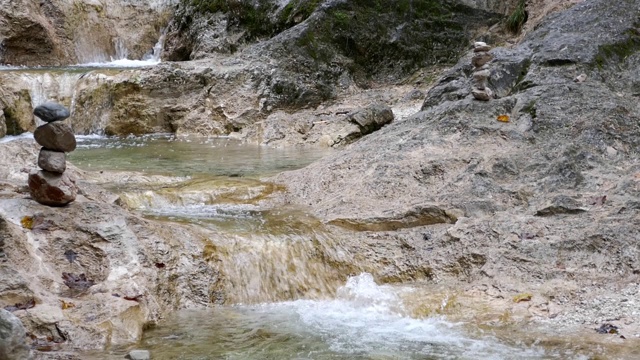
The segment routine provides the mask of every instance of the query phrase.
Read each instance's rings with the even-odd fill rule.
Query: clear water
[[[302,300],[247,306],[232,306],[200,311],[183,311],[170,316],[159,326],[147,332],[137,348],[150,349],[153,359],[182,359],[186,360],[207,359],[311,359],[315,360],[338,359],[535,359],[551,358],[541,349],[505,344],[491,337],[474,338],[468,335],[462,327],[437,318],[417,319],[406,316],[399,293],[412,289],[377,285],[371,275],[365,273],[351,278],[339,289],[335,298],[327,300]],[[126,350],[113,350],[105,359],[114,359],[125,354]]]
[[[247,144],[228,138],[178,137],[171,135],[150,135],[150,136],[119,138],[109,138],[96,136],[78,137],[78,148],[70,154],[69,160],[80,168],[91,170],[139,171],[149,174],[158,174],[182,176],[198,175],[238,177],[253,177],[273,174],[287,170],[298,169],[327,154],[328,151],[315,148],[276,148]]]

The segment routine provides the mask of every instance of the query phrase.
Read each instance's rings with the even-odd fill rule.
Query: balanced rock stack
[[[488,81],[490,74],[489,64],[486,64],[494,58],[488,51],[492,48],[483,42],[476,42],[474,45],[474,54],[472,58],[472,64],[475,68],[473,75],[473,86],[472,93],[476,100],[488,101],[493,97],[493,93],[488,86]]]
[[[34,135],[36,142],[42,146],[38,158],[38,165],[42,170],[32,170],[29,175],[28,184],[32,198],[42,204],[52,206],[63,206],[75,200],[77,193],[75,182],[66,172],[66,153],[76,149],[76,140],[71,127],[61,121],[71,116],[69,110],[57,103],[48,102],[38,106],[34,110],[34,114],[46,123],[35,130]]]

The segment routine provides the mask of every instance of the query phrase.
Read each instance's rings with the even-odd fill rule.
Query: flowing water
[[[78,149],[70,155],[70,161],[81,168],[104,171],[140,171],[149,176],[157,175],[180,176],[180,181],[161,185],[123,182],[112,185],[112,190],[120,194],[122,204],[152,219],[195,224],[215,233],[204,250],[205,254],[216,258],[222,274],[226,305],[206,310],[177,312],[146,333],[140,343],[131,348],[114,348],[106,352],[86,354],[88,359],[120,359],[132,348],[150,349],[153,359],[509,359],[588,359],[571,353],[545,349],[532,342],[522,343],[511,338],[453,323],[442,317],[423,317],[415,304],[424,304],[425,294],[412,286],[378,285],[370,274],[346,276],[359,272],[344,265],[354,262],[338,240],[317,220],[299,209],[283,207],[264,208],[262,201],[282,189],[259,179],[263,176],[301,167],[326,154],[312,149],[278,149],[249,145],[225,138],[176,137],[171,134],[128,138],[80,137]],[[442,309],[448,308],[456,300],[448,297],[438,300]]]

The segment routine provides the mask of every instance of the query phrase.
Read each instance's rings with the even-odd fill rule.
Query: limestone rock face
[[[40,152],[38,158],[38,166],[44,170],[52,172],[61,174],[65,171],[66,167],[66,155],[64,152],[48,150],[44,148]]]
[[[49,150],[65,152],[70,152],[76,149],[76,140],[73,131],[69,125],[61,122],[53,122],[41,126],[36,129],[34,133],[34,137],[37,143]]]
[[[29,175],[28,185],[32,198],[40,204],[52,206],[63,206],[75,200],[77,195],[77,188],[75,183],[67,173],[61,174],[45,171],[33,170]]]
[[[26,331],[19,318],[4,309],[0,309],[0,359],[7,360],[28,360],[33,358],[33,355],[30,349],[27,345],[26,335]]]
[[[105,61],[126,55],[130,58],[139,59],[153,48],[159,37],[159,29],[165,25],[166,13],[173,0],[151,1],[91,1],[55,0],[36,2],[29,0],[0,1],[0,37],[3,41],[3,50],[0,54],[0,62],[18,65],[51,65],[55,66],[91,62]]]
[[[46,122],[52,122],[66,119],[71,115],[68,109],[62,105],[52,102],[48,102],[37,106],[34,110],[34,114],[42,120]]]

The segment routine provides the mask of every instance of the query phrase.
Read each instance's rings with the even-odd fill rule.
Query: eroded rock
[[[77,195],[77,188],[73,179],[67,173],[61,174],[45,171],[32,170],[29,175],[28,184],[31,196],[34,200],[43,205],[56,206],[63,206],[75,200]]]

